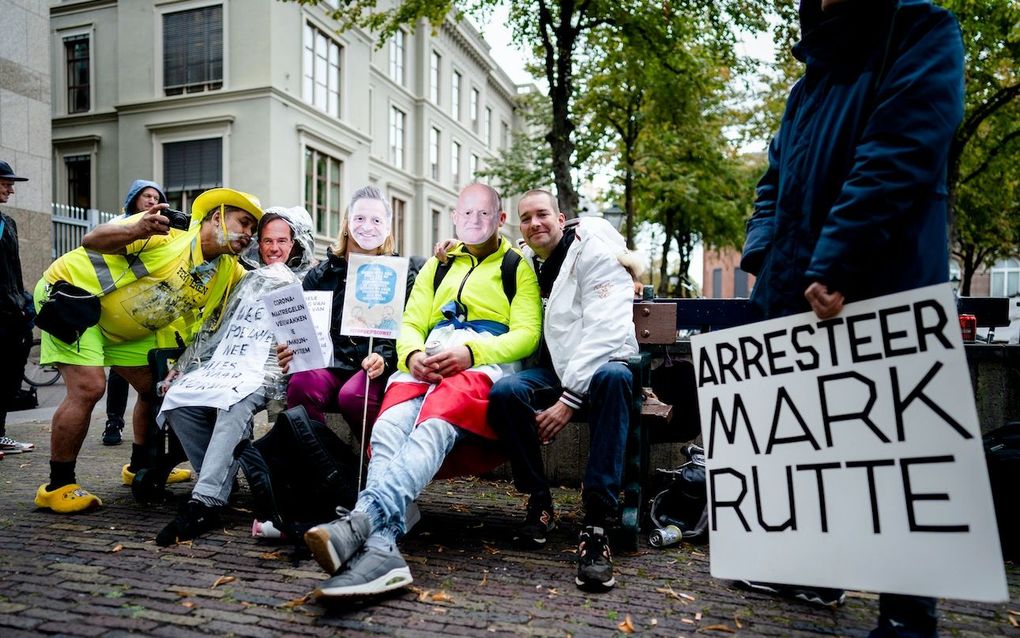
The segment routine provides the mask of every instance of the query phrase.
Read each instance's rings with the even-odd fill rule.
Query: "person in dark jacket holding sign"
[[[802,38],[792,51],[807,69],[790,93],[780,129],[769,146],[769,168],[758,184],[754,213],[748,222],[741,269],[758,276],[750,299],[766,319],[812,310],[822,319],[840,314],[843,304],[948,281],[948,257],[946,190],[947,159],[953,135],[963,115],[963,50],[959,25],[949,12],[923,0],[801,0],[800,8]],[[883,594],[880,600],[880,622],[872,636],[935,636],[935,599]],[[749,582],[754,587],[821,603],[840,603],[843,591]]]
[[[307,291],[329,291],[333,293],[330,335],[334,346],[332,367],[298,372],[290,377],[287,394],[287,408],[303,405],[312,419],[325,422],[325,411],[337,409],[352,428],[361,423],[366,399],[366,374],[369,378],[367,423],[370,428],[378,413],[387,379],[396,368],[395,342],[390,339],[375,339],[370,354],[368,337],[354,337],[341,335],[341,327],[347,280],[348,255],[353,253],[372,255],[395,255],[391,208],[380,190],[374,186],[365,186],[353,194],[336,243],[327,249],[327,259],[321,262],[305,276],[302,288]],[[292,355],[285,343],[277,347],[281,366],[286,370]],[[408,269],[405,300],[414,284],[414,272]]]

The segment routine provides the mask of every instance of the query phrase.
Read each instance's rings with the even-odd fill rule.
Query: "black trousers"
[[[108,380],[106,390],[106,410],[108,420],[118,420],[123,422],[128,397],[129,387],[129,383],[111,368],[108,376]]]
[[[0,319],[0,342],[5,349],[5,356],[0,359],[0,436],[5,436],[6,415],[18,391],[21,387],[25,368],[32,341],[32,333],[29,325],[23,316],[11,314],[1,314]]]

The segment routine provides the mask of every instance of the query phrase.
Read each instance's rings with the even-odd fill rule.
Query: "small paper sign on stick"
[[[294,284],[273,292],[265,297],[264,301],[278,343],[287,343],[294,354],[289,366],[288,374],[327,367],[331,357],[324,353],[306,300],[300,284]]]
[[[342,335],[395,339],[399,336],[406,291],[406,279],[408,264],[407,258],[350,254],[349,259],[348,274],[341,330]]]

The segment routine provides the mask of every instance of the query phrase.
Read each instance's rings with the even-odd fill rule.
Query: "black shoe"
[[[175,519],[160,531],[155,538],[158,546],[165,547],[183,541],[191,540],[213,529],[219,525],[219,508],[211,507],[194,500],[190,500],[182,505]]]
[[[577,575],[575,581],[579,588],[586,591],[601,592],[611,589],[616,583],[613,575],[612,558],[607,536],[603,528],[588,526],[580,533],[577,557],[578,562]]]
[[[513,540],[521,546],[529,548],[538,548],[544,546],[547,541],[547,533],[556,528],[555,515],[551,502],[540,502],[536,503],[529,501],[525,521],[515,532]]]
[[[108,419],[102,436],[102,443],[107,446],[111,446],[120,445],[122,442],[122,431],[124,427],[124,423],[122,420]]]
[[[840,589],[763,582],[742,580],[737,583],[750,590],[765,592],[799,600],[820,606],[831,607],[842,605],[845,601],[845,591]]]

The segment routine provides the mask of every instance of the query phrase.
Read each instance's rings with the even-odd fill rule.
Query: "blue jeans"
[[[617,514],[618,497],[621,487],[632,398],[632,375],[624,362],[611,361],[600,366],[593,376],[582,415],[586,414],[590,432],[590,448],[583,486],[586,524],[610,523]],[[545,476],[535,422],[535,413],[551,406],[563,392],[560,382],[554,371],[543,368],[532,368],[499,380],[490,391],[488,418],[510,458],[515,485],[522,492],[541,496],[549,494],[549,484]]]
[[[424,400],[421,396],[396,405],[380,414],[374,425],[371,437],[372,455],[368,466],[365,489],[360,494],[354,509],[366,513],[371,520],[373,534],[380,534],[393,542],[405,532],[405,514],[408,506],[430,482],[457,441],[467,435],[465,431],[439,418],[428,419],[416,427],[415,423]]]

